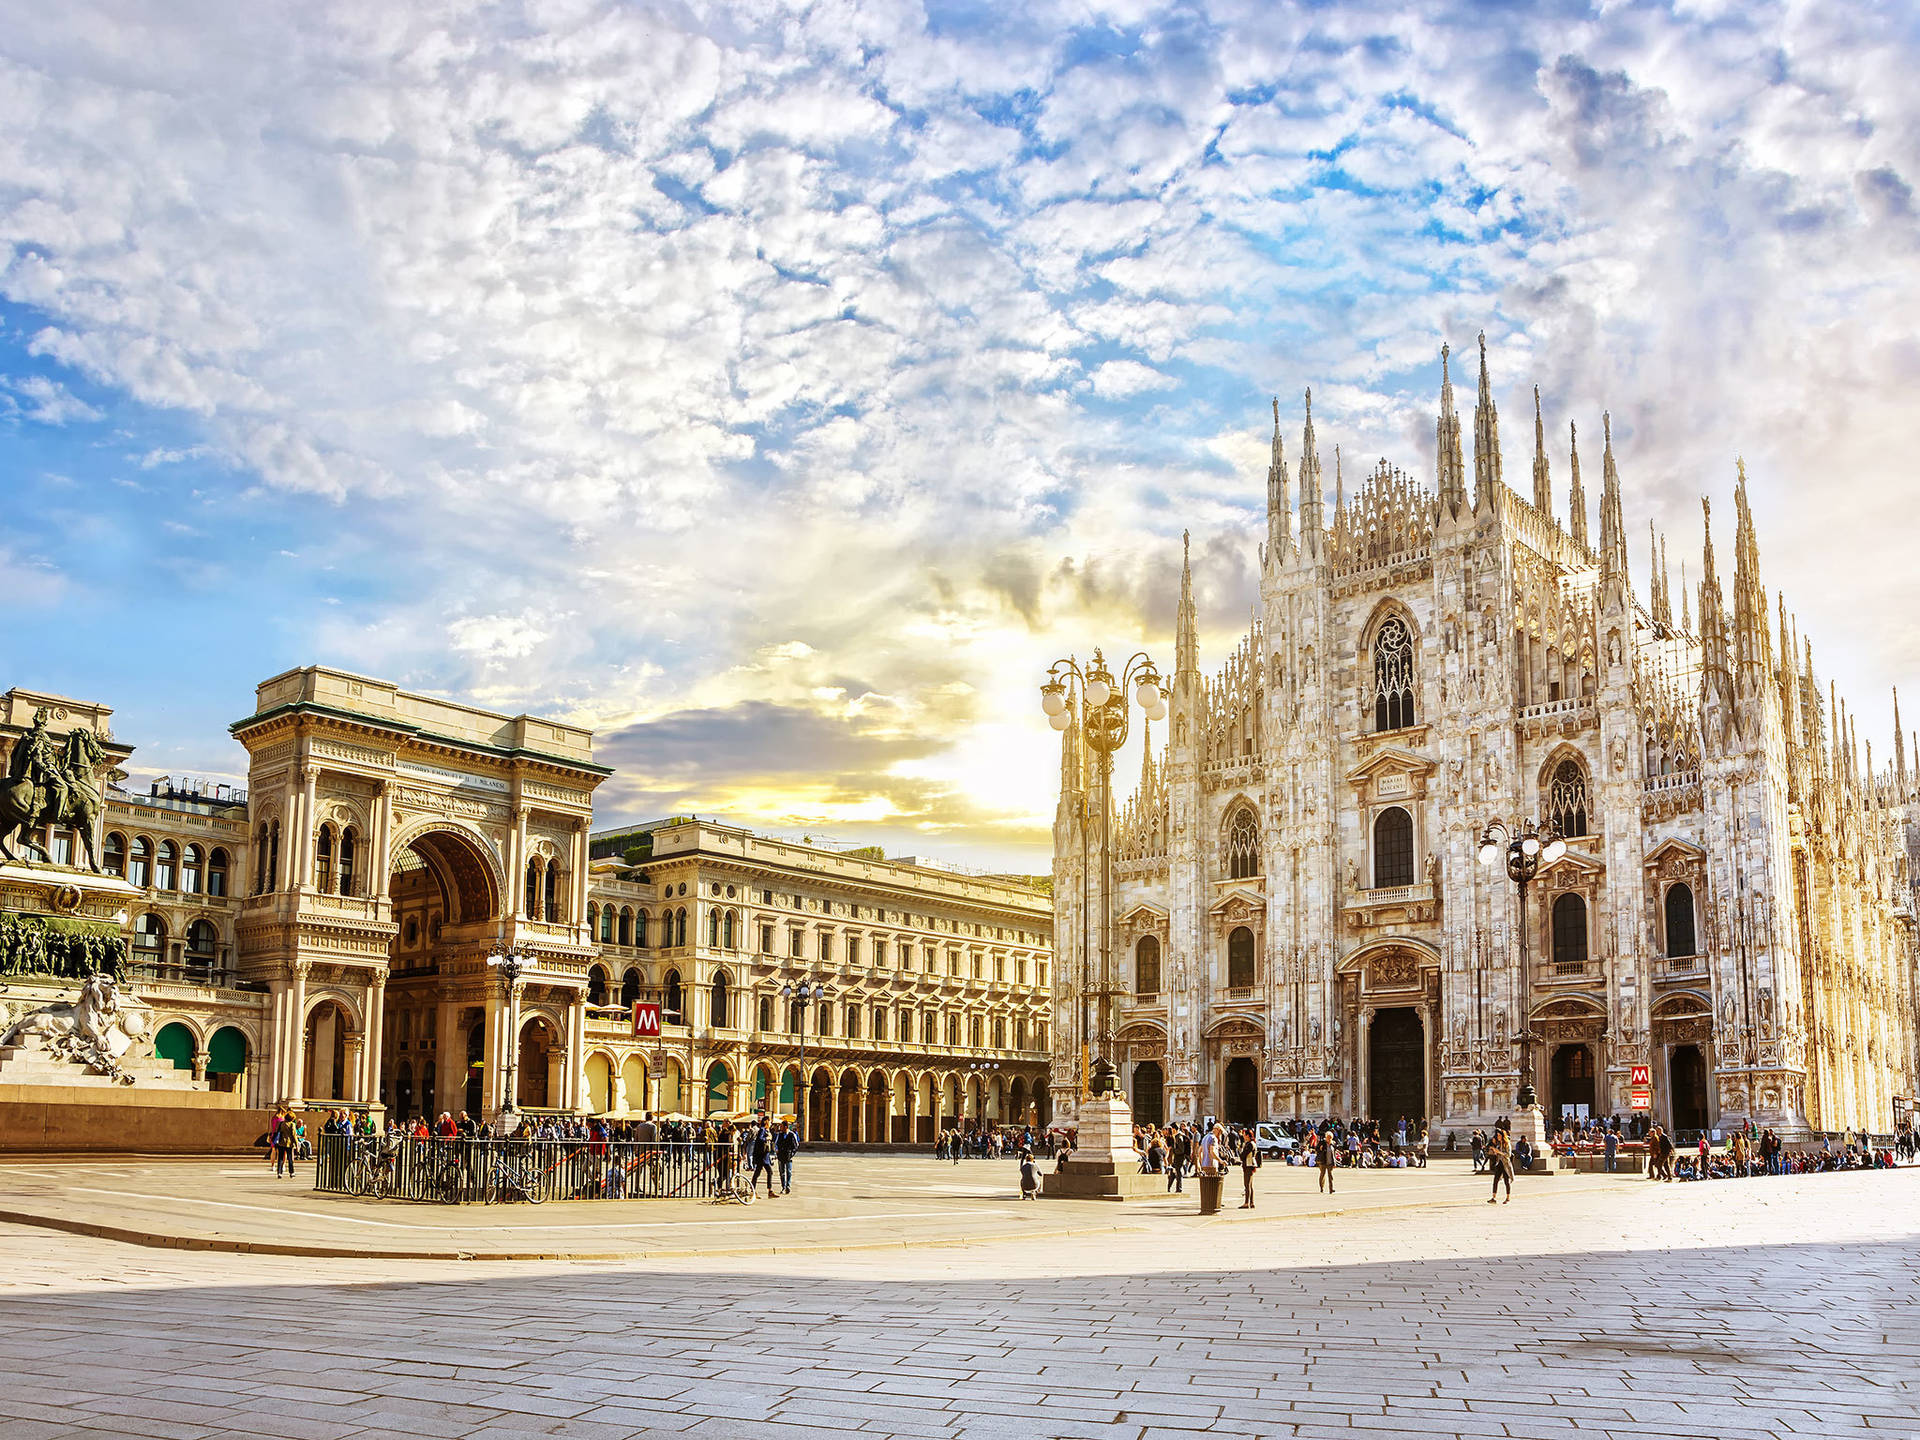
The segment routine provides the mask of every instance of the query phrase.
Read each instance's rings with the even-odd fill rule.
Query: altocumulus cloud
[[[1915,37],[1891,7],[1085,3],[996,7],[742,4],[401,7],[20,6],[0,33],[0,284],[36,368],[7,380],[4,425],[82,428],[99,417],[71,385],[103,386],[194,431],[130,439],[143,484],[212,490],[228,516],[275,504],[303,515],[301,554],[354,583],[211,658],[198,679],[244,697],[266,666],[323,658],[503,705],[555,708],[607,727],[626,808],[688,803],[779,821],[817,815],[1033,862],[1043,849],[1054,749],[1030,712],[1044,660],[1095,641],[1166,645],[1180,529],[1195,529],[1208,630],[1224,641],[1252,599],[1266,395],[1281,392],[1293,449],[1300,387],[1313,384],[1324,444],[1426,465],[1438,343],[1488,330],[1514,465],[1524,468],[1526,383],[1540,381],[1559,433],[1612,407],[1632,512],[1697,545],[1697,493],[1727,484],[1737,449],[1754,472],[1766,573],[1805,611],[1845,678],[1878,686],[1916,659],[1898,457],[1912,445],[1916,146]],[[1844,594],[1820,582],[1833,532],[1856,536]],[[274,597],[248,594],[242,612],[263,628]],[[52,553],[33,563],[55,577],[79,557]]]

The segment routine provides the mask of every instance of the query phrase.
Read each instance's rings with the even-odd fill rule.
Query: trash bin
[[[1203,1173],[1198,1176],[1200,1196],[1200,1214],[1204,1216],[1218,1214],[1220,1206],[1223,1177],[1217,1174],[1211,1175]]]

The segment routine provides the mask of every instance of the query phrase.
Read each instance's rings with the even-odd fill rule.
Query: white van
[[[1296,1141],[1280,1125],[1273,1123],[1260,1123],[1256,1128],[1256,1147],[1262,1159],[1276,1159],[1287,1158],[1296,1147]]]

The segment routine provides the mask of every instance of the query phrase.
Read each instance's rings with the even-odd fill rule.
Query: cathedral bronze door
[[[1699,1049],[1693,1045],[1685,1045],[1672,1050],[1670,1062],[1670,1110],[1673,1130],[1677,1132],[1705,1130],[1708,1126],[1708,1102],[1705,1063]]]
[[[1227,1064],[1224,1078],[1222,1114],[1228,1125],[1251,1126],[1259,1121],[1259,1068],[1253,1060],[1245,1057],[1236,1057]]]
[[[1164,1123],[1164,1076],[1161,1066],[1156,1061],[1144,1061],[1136,1065],[1133,1077],[1133,1106],[1134,1120],[1140,1124],[1160,1125]]]
[[[1374,1016],[1368,1038],[1369,1117],[1380,1121],[1384,1132],[1391,1130],[1403,1115],[1411,1122],[1426,1116],[1424,1035],[1418,1012],[1409,1006],[1383,1009]]]
[[[1583,1113],[1591,1117],[1595,1112],[1595,1075],[1591,1053],[1585,1045],[1574,1044],[1558,1046],[1553,1055],[1551,1073],[1551,1090],[1556,1124],[1568,1121]]]

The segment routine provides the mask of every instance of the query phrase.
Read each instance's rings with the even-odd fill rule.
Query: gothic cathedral
[[[1439,1136],[1509,1114],[1526,1064],[1548,1117],[1631,1115],[1634,1088],[1646,1090],[1653,1118],[1682,1131],[1757,1122],[1792,1136],[1851,1127],[1885,1132],[1916,1092],[1915,944],[1909,870],[1906,755],[1895,699],[1893,768],[1877,775],[1844,707],[1815,683],[1811,651],[1781,602],[1774,636],[1742,471],[1735,487],[1730,607],[1709,523],[1697,588],[1674,609],[1661,541],[1644,601],[1632,587],[1611,428],[1604,425],[1598,541],[1591,545],[1577,448],[1565,521],[1556,517],[1537,391],[1531,499],[1505,485],[1482,337],[1470,497],[1458,414],[1443,348],[1435,494],[1383,460],[1348,498],[1338,468],[1329,518],[1309,394],[1296,477],[1289,477],[1276,404],[1259,609],[1223,668],[1201,672],[1190,564],[1183,569],[1169,728],[1161,749],[1148,745],[1137,791],[1116,806],[1075,720],[1065,731],[1055,839],[1056,1113],[1071,1116],[1082,1079],[1078,988],[1094,991],[1092,1052],[1113,1058],[1138,1120],[1426,1116]],[[1527,889],[1525,915],[1504,866],[1476,863],[1484,827],[1526,819],[1556,826],[1567,848]]]

